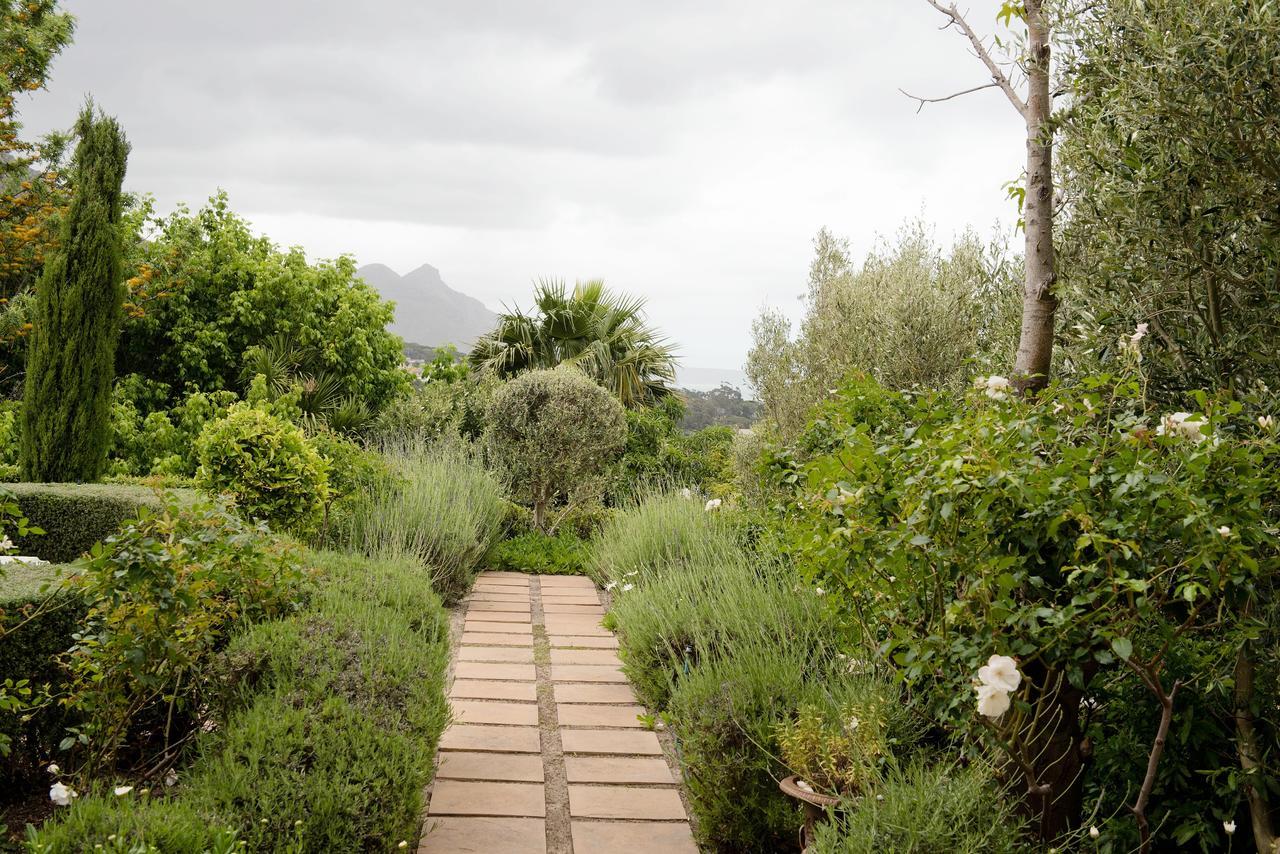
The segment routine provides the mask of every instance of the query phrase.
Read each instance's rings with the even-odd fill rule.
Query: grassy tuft
[[[471,449],[456,443],[427,444],[410,439],[389,442],[382,450],[401,482],[398,489],[355,498],[342,518],[335,521],[334,538],[339,546],[385,560],[411,557],[427,567],[436,591],[448,602],[456,601],[469,586],[478,564],[500,532],[504,517],[503,491],[495,478],[485,469]]]

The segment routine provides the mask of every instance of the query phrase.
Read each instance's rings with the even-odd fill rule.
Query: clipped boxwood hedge
[[[21,509],[31,524],[44,530],[46,534],[19,538],[15,542],[18,553],[38,556],[55,563],[66,563],[77,559],[105,537],[117,532],[125,521],[137,517],[140,508],[160,509],[161,503],[155,490],[148,487],[116,484],[71,484],[13,483],[4,486],[14,493]],[[188,490],[172,490],[178,494],[195,494]]]
[[[59,588],[70,568],[65,566],[32,566],[13,564],[0,567],[0,624],[7,630],[0,633],[0,676],[17,680],[27,679],[34,685],[48,683],[56,685],[63,678],[55,658],[72,644],[72,635],[85,614],[84,603],[73,594]],[[14,740],[9,755],[0,757],[0,791],[34,776],[44,780],[43,768],[63,733],[64,716],[58,704],[48,705],[25,723],[12,713],[0,712],[0,731]],[[19,630],[7,631],[24,622]],[[38,616],[27,619],[38,610]]]

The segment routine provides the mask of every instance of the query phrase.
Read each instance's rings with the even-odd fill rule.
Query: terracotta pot
[[[801,801],[804,813],[804,825],[801,831],[801,844],[803,850],[807,850],[813,839],[815,825],[821,821],[825,821],[827,816],[827,808],[838,806],[841,799],[800,788],[797,784],[797,775],[792,775],[778,782],[781,791],[793,798]]]

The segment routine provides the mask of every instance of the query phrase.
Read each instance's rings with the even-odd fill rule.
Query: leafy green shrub
[[[476,566],[500,532],[505,512],[501,487],[468,446],[455,443],[427,444],[410,440],[385,445],[383,450],[400,486],[377,493],[352,496],[349,512],[335,522],[333,541],[347,548],[382,559],[412,557],[427,569],[438,592],[447,600],[454,600],[468,588]]]
[[[313,557],[320,572],[304,613],[255,626],[228,645],[215,671],[225,687],[217,698],[218,729],[199,735],[197,758],[167,800],[147,804],[136,797],[84,797],[36,834],[34,850],[54,854],[77,852],[114,834],[131,844],[147,840],[164,851],[204,851],[218,828],[229,828],[253,851],[386,851],[416,839],[421,815],[421,794],[431,775],[430,757],[448,717],[443,681],[448,659],[448,617],[415,560],[376,561],[324,552]]]
[[[200,722],[201,706],[208,698],[208,664],[237,626],[276,616],[288,608],[300,573],[296,555],[271,539],[264,526],[252,526],[213,503],[183,503],[169,496],[159,514],[146,514],[106,540],[83,565],[73,587],[89,606],[85,622],[64,662],[70,675],[63,703],[85,718],[63,748],[76,744],[86,774],[111,762],[132,735],[163,725],[163,750]]]
[[[226,417],[208,424],[201,433],[196,443],[199,462],[197,481],[203,490],[231,497],[239,512],[301,535],[313,533],[321,522],[328,489],[327,464],[299,428],[264,410],[241,404],[231,408]]]
[[[53,563],[66,563],[77,559],[106,537],[118,531],[124,522],[137,517],[142,508],[156,510],[162,505],[154,489],[138,486],[91,484],[55,484],[15,483],[4,486],[15,495],[24,515],[45,533],[37,536],[13,538],[19,553],[36,555]],[[176,491],[175,496],[187,501],[195,500],[194,492]]]
[[[501,541],[494,546],[486,557],[486,561],[492,568],[542,574],[583,574],[585,563],[589,554],[589,545],[567,530],[562,530],[553,536],[534,531]]]
[[[193,392],[172,409],[166,409],[164,392],[153,389],[151,384],[134,374],[117,381],[113,396],[113,441],[109,463],[110,473],[116,477],[158,475],[173,477],[193,477],[198,467],[196,441],[207,424],[223,418],[238,399],[234,391]]]
[[[593,543],[590,567],[592,575],[602,582],[634,583],[638,576],[678,570],[685,563],[696,560],[713,560],[725,554],[737,554],[738,550],[729,524],[719,512],[706,510],[704,502],[692,497],[686,498],[677,493],[657,493],[612,516]]]
[[[2,401],[0,405],[0,482],[18,480],[20,472],[20,440],[21,420],[20,403],[16,401]]]
[[[880,854],[884,852],[910,852],[914,854],[1014,854],[1028,849],[1019,832],[1026,819],[1016,813],[1017,800],[999,787],[989,770],[978,764],[965,767],[943,765],[930,767],[918,761],[891,770],[876,788],[875,797],[862,797],[845,805],[832,822],[818,825],[811,851],[815,854]]]
[[[57,658],[74,643],[73,636],[85,614],[84,603],[63,584],[71,568],[64,565],[32,566],[17,564],[0,568],[0,675],[17,683],[25,679],[40,709],[4,708],[4,691],[0,689],[0,788],[17,790],[23,780],[45,780],[44,767],[61,737],[66,716],[60,707],[40,701],[41,686],[59,687],[64,677]]]
[[[650,408],[627,411],[627,439],[616,482],[611,490],[617,499],[625,500],[649,490],[688,487],[711,493],[732,479],[731,450],[736,430],[723,426],[709,427],[690,433],[683,432],[679,426],[684,413],[684,404],[679,398],[671,397]]]
[[[548,532],[553,526],[548,514],[556,503],[598,499],[604,484],[597,481],[622,451],[625,439],[625,416],[620,402],[599,385],[571,368],[529,371],[506,384],[495,395],[489,409],[485,440],[490,460],[503,468],[517,497],[532,505],[535,529]]]
[[[115,796],[109,788],[104,791],[86,792],[75,800],[71,808],[62,810],[34,834],[28,842],[28,850],[33,854],[78,854],[85,851],[102,851],[117,854],[231,854],[245,851],[237,841],[234,829],[210,825],[210,817],[185,801],[161,797],[158,790],[144,796],[134,793],[124,797]]]
[[[899,396],[887,408],[901,414],[872,422],[855,414],[891,393],[851,389],[845,423],[818,425],[807,443],[818,452],[806,463],[780,471],[798,484],[791,507],[793,548],[807,575],[842,602],[841,612],[853,623],[866,614],[870,641],[927,706],[935,723],[969,735],[992,751],[1013,753],[1021,790],[1033,779],[1055,793],[1042,828],[1054,836],[1078,820],[1090,772],[1079,752],[1087,720],[1095,752],[1107,755],[1106,741],[1151,745],[1162,701],[1179,673],[1191,680],[1214,717],[1254,724],[1252,709],[1278,689],[1273,656],[1276,616],[1267,604],[1280,568],[1280,536],[1271,521],[1280,505],[1280,445],[1266,419],[1261,424],[1243,415],[1240,402],[1199,395],[1199,413],[1148,413],[1139,377],[1093,377],[1074,389],[1049,389],[1032,401],[1014,400],[997,377],[962,401],[939,395]],[[1179,802],[1151,802],[1157,846],[1165,834],[1196,828],[1207,847],[1223,847],[1221,803],[1238,803],[1240,778],[1203,772],[1222,765],[1220,759],[1192,758],[1179,748],[1204,747],[1203,729],[1186,717],[1193,707],[1181,694],[1172,708],[1171,741],[1157,769],[1183,783],[1199,778],[1200,795]],[[1012,705],[977,707],[972,679],[993,653],[1013,657],[1021,682],[1001,694]],[[1132,709],[1098,707],[1096,695],[1127,679],[1146,687],[1146,728],[1134,733]],[[1119,812],[1124,798],[1140,784],[1146,762],[1129,763],[1129,775],[1110,778],[1105,813]],[[1253,749],[1275,739],[1275,727],[1258,719],[1255,748],[1243,735],[1217,752]],[[1274,774],[1259,771],[1254,786],[1274,786]]]
[[[325,533],[335,525],[337,520],[352,512],[353,506],[359,504],[363,496],[381,494],[397,490],[402,483],[393,473],[387,460],[383,455],[363,447],[355,441],[327,430],[320,430],[310,436],[309,440],[326,462],[328,474],[328,504],[325,509],[326,516]]]

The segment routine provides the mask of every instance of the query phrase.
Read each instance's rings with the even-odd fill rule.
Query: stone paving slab
[[[540,734],[538,728],[530,727],[454,724],[443,732],[440,742],[440,749],[447,750],[522,753],[541,753]]]
[[[548,634],[565,634],[610,637],[612,633],[603,627],[599,619],[582,617],[574,615],[547,615],[544,624]]]
[[[529,592],[531,588],[527,582],[523,583],[507,579],[495,579],[491,580],[485,579],[476,582],[473,586],[472,591],[478,591],[493,590]]]
[[[534,664],[532,647],[474,646],[460,646],[458,650],[458,660],[494,663],[515,663]]]
[[[526,585],[517,585],[505,583],[477,583],[472,589],[471,594],[491,594],[518,595],[526,597],[530,596],[530,588]]]
[[[543,590],[565,587],[577,587],[592,590],[596,589],[594,582],[586,576],[574,575],[537,575],[540,585]]]
[[[433,786],[428,812],[434,816],[461,815],[478,815],[498,817],[535,817],[540,818],[545,816],[545,789],[541,783],[528,783],[481,781],[438,780]],[[586,802],[595,803],[589,795]]]
[[[544,819],[527,818],[452,817],[445,817],[440,819],[428,818],[425,827],[426,833],[418,850],[418,854],[527,854],[546,854],[546,833]]]
[[[653,732],[644,731],[575,729],[561,729],[561,739],[564,753],[639,755],[662,756],[662,751],[656,736]]]
[[[611,635],[603,637],[595,636],[567,635],[549,635],[549,641],[551,648],[570,648],[579,647],[603,649],[617,649],[619,645],[617,639]]]
[[[502,623],[485,620],[474,620],[469,618],[464,621],[464,631],[472,631],[523,635],[532,638],[532,625],[528,623]]]
[[[556,682],[591,682],[626,683],[627,679],[618,666],[588,665],[553,665],[551,669],[552,680]]]
[[[575,818],[598,818],[664,820],[682,820],[686,817],[683,805],[676,790],[669,788],[625,788],[576,784],[569,784],[570,815]]]
[[[589,605],[585,604],[544,603],[543,608],[545,614],[561,614],[603,617],[605,612],[603,607],[598,604]]]
[[[545,778],[542,756],[538,754],[512,754],[454,751],[440,753],[436,779],[461,779],[542,783]],[[581,782],[616,782],[611,780],[585,779]],[[638,780],[634,782],[654,782],[650,780]]]
[[[558,704],[557,709],[557,716],[560,726],[628,728],[645,728],[643,724],[638,717],[646,711],[642,706],[587,704]]]
[[[473,602],[467,606],[467,620],[487,620],[491,622],[531,622],[529,605],[515,602]]]
[[[550,592],[544,591],[540,594],[543,604],[559,603],[580,604],[592,604],[597,605],[601,604],[599,597],[592,591],[577,591],[571,589],[565,592]]]
[[[638,701],[630,685],[599,683],[561,683],[553,686],[554,698],[559,702],[570,703],[611,703],[635,705]]]
[[[510,682],[487,680],[473,680],[455,679],[450,691],[450,698],[521,701],[531,703],[536,702],[536,685],[531,682]]]
[[[573,649],[553,649],[549,651],[552,665],[606,665],[616,667],[620,667],[622,663],[616,652],[611,650]]]
[[[525,726],[538,726],[538,709],[536,705],[527,703],[455,699],[451,703],[455,721],[461,724],[491,724]]]
[[[536,670],[533,664],[515,664],[487,663],[465,661],[456,663],[455,672],[455,677],[460,679],[481,680],[523,681],[533,682],[536,678]]]
[[[518,647],[532,649],[533,644],[531,635],[489,632],[464,631],[459,641],[462,646],[471,645]]]
[[[625,785],[656,784],[674,785],[677,781],[663,757],[580,756],[565,756],[565,762],[568,783],[601,783]]]
[[[659,854],[699,854],[693,839],[689,828],[686,822],[672,823],[596,821],[573,821],[572,826],[572,835],[574,854]]]
[[[465,597],[463,601],[469,603],[492,602],[529,603],[529,595],[525,593],[512,594],[493,592],[478,592]]]

